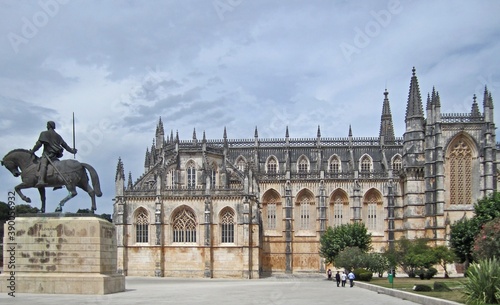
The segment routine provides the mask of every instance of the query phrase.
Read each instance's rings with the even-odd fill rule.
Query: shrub
[[[433,287],[434,291],[442,292],[451,291],[451,290],[445,283],[441,282],[434,282]]]
[[[483,259],[488,259],[496,256],[497,258],[500,257],[500,218],[497,218],[484,224],[479,233],[475,238],[474,242],[473,251],[473,257],[478,260]]]
[[[418,284],[413,287],[413,291],[432,291],[432,288],[431,287],[427,285]]]
[[[433,267],[431,267],[426,269],[422,268],[416,270],[416,275],[418,275],[422,280],[426,279],[430,279],[438,273],[437,269]]]
[[[370,272],[359,273],[359,278],[357,278],[361,281],[365,281],[368,282],[372,280],[373,274]]]
[[[467,280],[464,284],[463,292],[465,296],[466,304],[474,305],[485,304],[500,304],[500,277],[498,276],[500,273],[500,261],[495,258],[491,258],[493,259],[481,260],[471,265],[468,269],[466,274],[467,276]]]
[[[362,268],[356,268],[358,269],[354,269],[353,272],[355,276],[356,279],[360,279],[360,275],[364,273],[372,273],[366,269]]]

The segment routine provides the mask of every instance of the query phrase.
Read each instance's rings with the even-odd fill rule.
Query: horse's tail
[[[102,192],[100,188],[100,183],[98,175],[95,169],[90,165],[86,163],[81,163],[82,165],[90,174],[92,182],[92,184],[95,194],[97,197],[101,197],[102,196]]]

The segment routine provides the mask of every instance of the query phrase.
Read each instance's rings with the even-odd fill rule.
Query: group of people
[[[351,287],[355,286],[354,285],[355,274],[351,271],[347,274],[344,272],[343,271],[341,275],[339,271],[337,271],[336,275],[335,273],[335,278],[337,286],[338,287],[343,286],[341,287],[345,287],[346,285],[347,280],[349,280],[350,286]],[[328,279],[330,280],[332,277],[332,273],[331,269],[328,269]]]

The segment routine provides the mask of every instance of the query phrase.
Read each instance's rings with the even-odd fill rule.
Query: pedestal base
[[[16,218],[14,222],[10,222],[10,227],[5,223],[4,252],[4,273],[0,275],[0,292],[26,293],[67,294],[106,294],[125,291],[125,276],[116,273],[117,259],[116,237],[115,226],[106,220],[93,216],[72,215],[66,214],[52,214],[43,216],[23,217]],[[7,232],[15,232],[15,238],[11,238],[12,234],[8,236]]]

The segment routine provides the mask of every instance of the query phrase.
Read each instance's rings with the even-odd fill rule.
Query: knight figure
[[[43,153],[41,157],[40,162],[39,176],[38,181],[35,187],[43,187],[48,185],[45,180],[46,176],[48,162],[57,160],[63,156],[64,149],[69,152],[73,154],[77,154],[77,149],[69,147],[67,143],[63,139],[55,130],[56,126],[54,121],[47,121],[47,130],[41,132],[39,137],[31,152],[34,153],[43,145]]]

